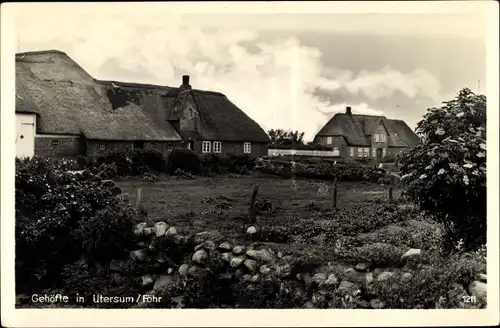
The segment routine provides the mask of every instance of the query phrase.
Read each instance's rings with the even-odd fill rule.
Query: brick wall
[[[82,153],[83,148],[82,142],[80,138],[76,136],[75,137],[63,136],[45,137],[47,136],[35,136],[35,155],[39,156],[48,157],[75,157]]]
[[[230,154],[228,153],[237,154],[244,154],[244,142],[237,142],[221,141],[221,154]],[[266,156],[268,155],[268,143],[259,143],[251,142],[251,155],[255,157]],[[194,150],[199,153],[202,154],[202,141],[195,141],[195,145]],[[211,141],[211,151],[213,154],[213,141]]]
[[[88,156],[95,156],[106,152],[120,150],[129,150],[134,148],[134,141],[109,141],[91,140],[87,140],[86,145],[86,152]],[[144,146],[143,149],[154,149],[159,151],[166,155],[167,151],[175,147],[184,147],[183,142],[144,142]],[[100,145],[105,145],[105,150],[100,150]]]

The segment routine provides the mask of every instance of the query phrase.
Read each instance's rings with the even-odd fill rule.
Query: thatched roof
[[[193,96],[201,122],[197,135],[188,136],[207,140],[269,142],[268,137],[264,130],[224,95],[216,92],[156,85],[96,80],[63,52],[53,50],[47,51],[16,54],[16,95],[31,102],[30,106],[20,101],[16,102],[16,112],[30,108],[40,116],[40,132],[49,133],[82,134],[90,139],[137,140],[181,140],[181,136],[168,121],[178,119],[181,112],[185,110],[186,99],[189,95]]]
[[[181,111],[186,110],[185,106],[188,95],[193,97],[201,123],[198,127],[199,132],[198,135],[190,135],[190,137],[195,137],[207,140],[234,141],[262,142],[266,143],[269,142],[269,137],[259,124],[254,121],[224,95],[220,93],[216,92],[192,89],[171,88],[164,98],[164,104],[169,120],[175,120],[179,118]]]
[[[379,116],[348,114],[335,114],[329,121],[316,135],[319,136],[343,136],[347,141],[349,145],[368,146],[371,144],[371,137],[377,126],[381,124],[385,127],[388,132],[388,147],[411,147],[415,145],[419,142],[419,138],[408,126],[404,121],[400,120],[388,119],[383,116]]]
[[[140,99],[134,103],[122,103],[118,106],[113,106],[112,96],[105,83],[99,83],[65,53],[55,50],[23,53],[16,55],[16,112],[22,112],[29,111],[36,112],[39,118],[38,131],[43,133],[60,134],[83,135],[88,139],[115,140],[172,141],[181,141],[180,136],[168,122],[161,125],[155,122],[155,118],[148,115],[145,108],[148,104]]]

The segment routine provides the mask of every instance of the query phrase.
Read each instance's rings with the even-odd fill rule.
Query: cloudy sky
[[[41,3],[23,5],[16,13],[17,52],[53,49],[63,50],[93,76],[100,79],[149,83],[176,86],[181,85],[181,75],[189,74],[194,88],[218,91],[223,93],[265,129],[280,128],[304,131],[309,140],[333,114],[351,106],[355,113],[378,114],[406,120],[412,129],[428,108],[451,98],[464,86],[476,91],[486,89],[486,19],[476,13],[375,14],[283,13],[277,14],[203,13],[175,13],[168,4],[122,4],[93,7],[89,4],[71,5]]]

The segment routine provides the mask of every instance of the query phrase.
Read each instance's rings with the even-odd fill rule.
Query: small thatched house
[[[338,152],[340,158],[347,159],[359,159],[363,158],[377,161],[386,156],[393,156],[403,150],[414,146],[419,142],[419,138],[409,127],[404,121],[400,120],[388,119],[383,116],[360,115],[352,114],[351,107],[347,107],[345,114],[341,113],[335,114],[317,134],[314,139],[315,143],[331,147],[333,151]]]
[[[93,155],[107,150],[133,148],[153,148],[164,152],[174,147],[188,147],[199,152],[232,153],[250,153],[255,156],[266,155],[268,138],[263,129],[230,101],[227,97],[220,93],[191,89],[188,76],[183,76],[183,84],[178,88],[165,86],[96,80],[63,52],[52,50],[16,54],[16,115],[18,127],[16,142],[18,156],[46,155],[55,156]]]

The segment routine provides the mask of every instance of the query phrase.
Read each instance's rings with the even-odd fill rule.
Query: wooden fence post
[[[142,188],[137,188],[136,191],[136,209],[139,209],[140,203],[141,205],[142,192]]]
[[[251,224],[255,224],[256,222],[256,210],[255,205],[257,196],[260,186],[261,185],[255,185],[253,189],[252,197],[249,212],[249,219]]]
[[[332,207],[333,209],[337,209],[337,178],[334,179],[333,188],[333,202]]]
[[[389,188],[388,195],[389,193],[389,202],[392,203],[393,201],[393,185],[391,184]]]

